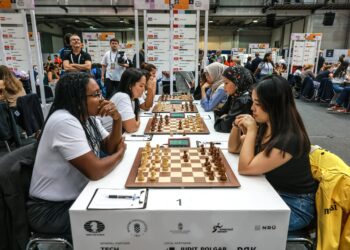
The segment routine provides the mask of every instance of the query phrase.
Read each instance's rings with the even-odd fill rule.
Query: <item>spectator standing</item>
[[[119,47],[119,42],[116,38],[112,38],[110,41],[110,50],[106,52],[103,58],[101,63],[102,67],[102,72],[101,79],[104,83],[104,85],[106,89],[106,98],[109,99],[116,91],[117,87],[120,82],[121,76],[124,71],[125,71],[126,65],[124,64],[120,64],[118,63],[121,55],[120,55],[118,51]]]
[[[253,59],[251,67],[251,71],[254,73],[258,67],[258,66],[261,62],[263,60],[259,57],[259,53],[255,53],[255,58]]]
[[[70,38],[72,34],[70,33],[66,33],[64,37],[64,46],[63,48],[59,50],[60,59],[62,60],[66,57],[65,56],[71,53],[71,51]]]
[[[90,72],[92,63],[91,62],[91,57],[88,53],[83,51],[81,42],[80,37],[76,34],[72,34],[70,38],[70,44],[72,49],[71,52],[64,57],[63,62],[64,70],[70,72]]]

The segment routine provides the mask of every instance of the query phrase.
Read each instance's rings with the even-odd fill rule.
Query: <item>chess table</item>
[[[154,113],[166,113],[177,112],[194,113],[198,113],[198,111],[197,107],[191,102],[186,102],[185,101],[180,104],[172,104],[165,102],[158,102],[154,107],[152,111]],[[193,107],[193,109],[191,109],[191,103],[192,103]]]
[[[200,148],[160,148],[158,155],[161,160],[164,155],[169,159],[169,166],[168,170],[164,171],[161,162],[156,163],[155,156],[156,148],[151,148],[146,161],[146,170],[143,172],[144,180],[139,180],[138,175],[142,160],[142,152],[145,152],[147,147],[138,149],[137,154],[126,182],[125,187],[128,188],[187,188],[185,187],[198,188],[220,188],[239,187],[240,185],[237,179],[222,152],[219,148],[215,148],[220,156],[220,160],[225,173],[220,173],[218,169],[218,163],[214,163],[214,156],[209,153],[209,148],[204,148],[205,152],[203,156]],[[214,178],[210,180],[207,169],[205,165],[206,160],[210,162]],[[152,180],[151,175],[151,167],[155,167],[155,180]],[[182,158],[185,150],[188,154],[188,160],[187,162]],[[221,175],[224,174],[226,180],[221,180]]]
[[[182,94],[180,95],[163,95],[159,96],[158,101],[172,101],[176,100],[187,101],[193,101],[193,99],[192,95],[188,94]]]
[[[159,134],[157,135],[166,134],[208,134],[210,133],[203,119],[202,119],[198,113],[196,116],[189,116],[185,118],[167,118],[167,114],[164,118],[161,114],[159,117],[155,115],[154,117],[149,119],[147,123],[146,127],[143,134]],[[166,120],[168,119],[168,123]]]

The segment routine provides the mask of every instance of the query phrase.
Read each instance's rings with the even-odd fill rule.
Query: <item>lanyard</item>
[[[115,63],[118,55],[118,51],[117,51],[114,59],[114,63]],[[110,51],[110,62],[112,62],[112,58],[111,57],[112,51]]]
[[[81,52],[79,55],[77,64],[80,64]],[[71,55],[71,59],[72,63],[75,63],[73,59],[73,53],[71,53],[70,57]]]

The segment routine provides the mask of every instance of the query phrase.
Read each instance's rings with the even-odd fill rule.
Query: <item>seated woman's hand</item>
[[[257,125],[255,119],[250,115],[246,114],[242,114],[237,116],[234,123],[243,131],[243,134],[246,134],[247,131],[252,130],[257,130]]]
[[[120,119],[120,115],[114,103],[110,101],[106,100],[102,100],[99,106],[99,114],[102,118],[104,116],[108,116],[112,117],[112,119],[116,121]]]

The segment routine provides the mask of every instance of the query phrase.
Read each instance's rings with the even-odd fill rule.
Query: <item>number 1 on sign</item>
[[[182,200],[181,199],[177,199],[179,200],[175,200],[179,203],[179,206],[182,206]]]

